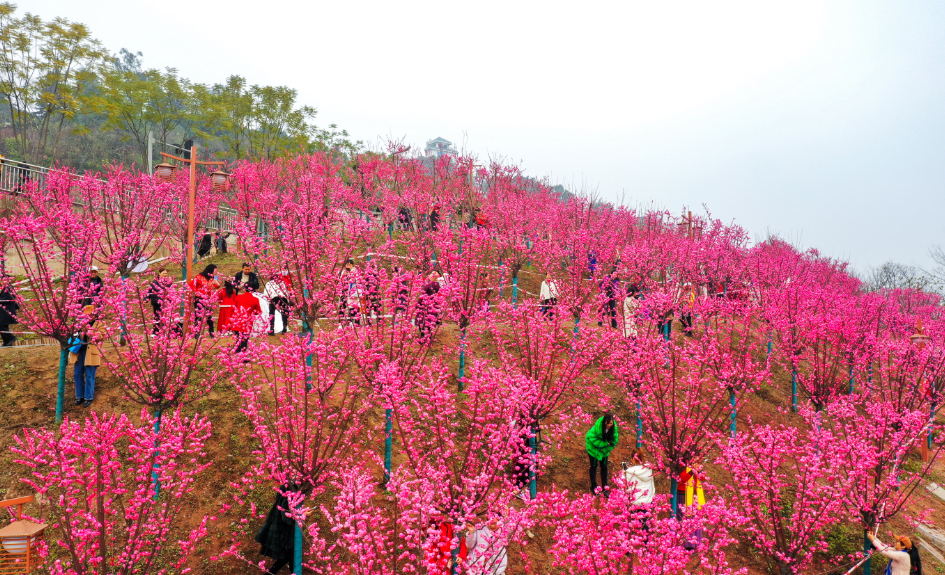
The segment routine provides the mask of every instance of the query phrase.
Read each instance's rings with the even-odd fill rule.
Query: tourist
[[[172,281],[169,277],[168,273],[166,269],[161,269],[157,274],[156,278],[150,283],[145,297],[149,300],[154,316],[154,325],[152,332],[157,334],[160,324],[163,301],[172,285]]]
[[[609,455],[618,442],[619,436],[617,423],[613,415],[608,412],[598,419],[594,425],[586,434],[586,450],[589,456],[590,464],[589,472],[591,494],[597,494],[597,469],[600,465],[602,491],[606,493],[608,489],[608,475]]]
[[[255,541],[261,544],[260,554],[271,558],[275,561],[266,573],[272,575],[279,572],[284,566],[289,565],[290,574],[293,568],[291,564],[294,558],[296,534],[296,520],[289,516],[290,508],[290,502],[287,494],[290,490],[294,490],[294,486],[284,485],[277,490],[274,503],[267,515],[265,522],[255,536]],[[300,508],[298,513],[303,521],[310,510],[306,508]]]
[[[88,273],[89,275],[85,283],[84,290],[84,296],[82,299],[82,306],[95,305],[98,303],[98,299],[101,293],[103,283],[101,278],[99,275],[99,268],[93,264],[89,269]]]
[[[215,235],[215,241],[218,253],[224,254],[228,253],[228,243],[227,238],[229,237],[230,233],[226,231],[218,231]]]
[[[268,312],[269,314],[269,322],[268,335],[274,335],[275,331],[275,314],[278,309],[282,319],[282,334],[287,333],[288,329],[289,316],[292,308],[289,297],[292,283],[291,278],[287,270],[282,270],[278,275],[267,283],[264,292],[264,296],[267,300],[269,304]]]
[[[910,558],[910,575],[922,575],[922,571],[921,558],[919,554],[918,546],[911,541],[912,540],[904,536],[900,538],[903,545]]]
[[[5,284],[0,287],[0,337],[2,337],[2,347],[11,347],[18,338],[9,331],[11,326],[18,323],[16,316],[19,309],[19,305],[16,300],[11,282],[12,278],[8,276],[4,276],[1,281]]]
[[[409,274],[398,265],[394,265],[392,270],[394,309],[394,314],[403,313],[407,311],[410,291],[410,285]]]
[[[444,517],[440,520],[431,519],[427,542],[424,545],[426,565],[430,574],[447,575],[452,571],[453,563],[453,552],[456,551],[456,561],[461,563],[467,559],[467,552],[466,539],[460,536],[449,518]]]
[[[890,575],[912,575],[912,567],[910,555],[906,549],[913,547],[910,538],[903,536],[895,537],[895,548],[881,542],[872,534],[867,531],[866,534],[878,552],[890,561],[886,571]]]
[[[687,337],[693,337],[693,308],[695,303],[696,295],[694,286],[691,282],[687,282],[681,287],[679,296],[682,304],[680,316],[680,322],[682,326],[683,332]]]
[[[465,540],[468,555],[467,562],[467,572],[471,575],[505,575],[508,564],[507,550],[487,523],[476,529],[471,529]]]
[[[405,207],[400,207],[398,211],[398,228],[403,231],[412,230],[413,226],[412,221],[412,217],[411,213],[409,209]]]
[[[92,328],[95,320],[90,320],[87,331],[75,336],[71,343],[73,343],[69,359],[74,363],[74,381],[76,397],[74,405],[88,407],[92,404],[94,397],[95,381],[97,369],[101,364],[101,356],[99,348],[91,343],[88,331]],[[84,313],[90,316],[94,315],[95,307],[90,305],[84,308]]]
[[[379,319],[382,313],[382,308],[380,290],[380,273],[375,262],[368,259],[361,274],[361,281],[363,288],[364,313],[366,317],[366,321],[370,324],[372,317]]]
[[[669,341],[671,339],[673,319],[674,317],[674,311],[671,309],[662,314],[658,314],[656,324],[658,333],[663,336],[665,340]]]
[[[598,326],[603,326],[603,320],[610,317],[610,324],[612,329],[617,329],[618,325],[617,318],[617,297],[620,291],[620,280],[616,274],[617,270],[614,266],[608,275],[603,280],[600,285],[601,291],[604,297],[604,302],[601,311],[601,319],[598,323]]]
[[[231,325],[231,321],[236,305],[235,301],[239,291],[232,281],[226,280],[222,289],[217,292],[217,300],[219,307],[217,325],[217,329],[219,333],[235,331]]]
[[[539,295],[539,310],[541,314],[547,318],[551,317],[554,313],[554,309],[558,302],[559,292],[556,282],[552,278],[551,273],[546,273],[545,277],[540,286]]]
[[[655,494],[655,486],[652,469],[645,462],[645,454],[642,448],[634,448],[630,457],[631,465],[624,468],[623,473],[623,477],[627,487],[627,491],[633,495],[633,504],[638,506],[647,505],[653,502]]]
[[[261,307],[258,299],[255,294],[248,292],[243,292],[236,295],[233,301],[234,308],[233,315],[230,319],[229,324],[237,336],[237,345],[234,352],[239,353],[247,349],[249,339],[253,331],[256,319],[261,315]]]
[[[438,231],[439,228],[440,218],[439,204],[434,204],[430,213],[429,218],[430,227],[431,231]]]
[[[644,451],[640,448],[633,448],[630,459],[630,465],[624,464],[623,477],[627,492],[631,495],[633,508],[631,512],[631,519],[640,522],[640,526],[645,532],[649,532],[649,518],[651,514],[649,507],[652,503],[655,495],[655,487],[653,471],[646,463]]]
[[[213,245],[213,239],[207,228],[205,226],[201,231],[200,240],[197,249],[197,255],[200,259],[206,256],[211,252]]]
[[[638,318],[640,303],[640,299],[642,299],[642,294],[636,284],[627,284],[626,293],[623,303],[623,317],[624,325],[623,334],[625,338],[635,339],[639,336],[638,323]]]
[[[595,274],[597,267],[597,255],[596,251],[587,251],[587,267],[589,275],[592,276]]]
[[[339,277],[339,314],[342,320],[346,320],[351,324],[360,324],[359,320],[361,312],[361,292],[359,284],[360,280],[358,272],[352,259],[348,259]]]
[[[234,278],[235,285],[245,292],[249,291],[258,292],[260,289],[260,284],[258,276],[255,272],[252,271],[252,265],[249,263],[243,263],[241,271],[236,274]]]
[[[702,482],[700,465],[693,465],[692,467],[686,466],[678,478],[676,496],[676,519],[681,520],[687,515],[687,511],[691,508],[698,509],[705,505],[705,499]],[[699,527],[695,532],[695,541],[687,540],[683,546],[687,549],[694,549],[702,542],[703,530]]]
[[[416,322],[420,332],[420,338],[427,341],[431,335],[434,328],[440,324],[440,309],[439,292],[441,288],[438,275],[434,270],[428,277],[427,282],[423,287],[423,292],[417,301]]]
[[[217,266],[214,264],[210,264],[186,284],[193,293],[194,311],[195,324],[198,325],[205,321],[208,327],[208,334],[213,337],[214,329],[214,324],[210,307],[214,293],[220,288],[219,277],[216,271]]]

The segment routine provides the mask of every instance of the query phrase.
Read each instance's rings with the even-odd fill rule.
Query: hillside
[[[201,412],[213,422],[213,435],[207,444],[209,457],[216,464],[200,476],[198,487],[188,502],[189,523],[174,526],[174,531],[182,535],[204,514],[218,518],[211,528],[212,537],[199,548],[199,553],[191,563],[196,574],[245,573],[247,566],[232,558],[215,563],[210,559],[229,545],[228,531],[239,518],[237,505],[229,512],[220,511],[225,503],[231,503],[236,490],[232,486],[250,466],[255,445],[247,419],[240,411],[242,401],[231,383],[223,383],[197,402],[184,407],[187,413]],[[57,350],[55,346],[0,350],[0,387],[6,400],[0,404],[0,416],[4,432],[0,437],[0,498],[8,498],[30,492],[19,480],[29,470],[14,463],[16,457],[9,449],[15,437],[25,428],[50,426],[55,411]],[[585,492],[588,485],[583,433],[573,433],[563,438],[550,437],[551,444],[561,440],[561,449],[548,445],[553,462],[539,480],[540,492],[553,486],[575,493]],[[771,383],[754,393],[738,413],[738,426],[743,426],[750,417],[754,422],[804,425],[800,417],[790,413],[790,374],[777,369]],[[101,413],[124,413],[136,420],[141,409],[126,398],[112,374],[102,367],[97,381],[95,402],[90,409],[71,405],[71,367],[66,387],[66,418],[87,418],[90,411]],[[529,537],[527,546],[512,546],[509,573],[525,573],[524,554],[538,573],[553,573],[546,551],[552,532],[539,526]],[[612,394],[613,409],[621,426],[621,441],[612,456],[613,468],[626,459],[633,442],[633,412],[617,382],[603,382]],[[855,527],[839,525],[828,536],[831,554],[853,553],[861,546],[861,534]],[[771,572],[748,544],[732,549],[729,558],[734,567],[746,567],[751,575]],[[926,507],[932,510],[931,521],[945,526],[945,503],[920,488],[909,507],[913,514]],[[438,352],[454,348],[458,336],[456,325],[445,325],[433,345]],[[706,483],[716,487],[732,481],[726,470],[713,463],[714,457],[708,458]],[[225,274],[234,273],[240,264],[234,255],[211,257]],[[489,344],[473,344],[468,355],[473,358],[495,355]],[[538,293],[537,275],[524,273],[521,288],[527,292]],[[945,466],[939,461],[928,480],[945,484]],[[883,529],[910,533],[914,530],[901,518]],[[249,537],[238,537],[250,558],[254,557],[256,545]],[[669,478],[659,473],[656,484],[658,493],[669,492]],[[581,401],[580,407],[587,415],[600,413],[600,405]],[[840,573],[839,569],[817,563],[810,573]],[[918,454],[910,453],[904,465],[905,469],[919,469]],[[257,507],[269,507],[269,493],[255,493]],[[941,572],[943,568],[926,553],[926,570]],[[375,411],[368,416],[375,424],[384,414]],[[877,573],[884,560],[875,558],[873,571]],[[395,445],[395,467],[403,460]],[[271,336],[269,341],[278,341],[279,336]]]

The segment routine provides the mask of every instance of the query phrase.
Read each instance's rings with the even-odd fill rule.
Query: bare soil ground
[[[177,527],[182,534],[195,526],[201,516],[212,515],[219,519],[210,527],[215,536],[206,539],[193,563],[194,574],[223,574],[251,572],[247,565],[233,558],[211,562],[211,558],[229,545],[231,528],[237,527],[238,516],[219,512],[225,503],[232,503],[235,491],[232,486],[252,463],[254,445],[247,419],[240,411],[240,399],[233,385],[225,382],[212,390],[210,394],[185,408],[185,412],[201,412],[213,422],[213,434],[206,447],[213,464],[201,477],[196,496],[188,499],[187,522]],[[20,479],[28,474],[27,467],[14,463],[15,455],[9,449],[21,429],[52,426],[55,412],[58,347],[0,349],[0,492],[0,498],[8,498],[30,492]],[[552,485],[577,493],[588,490],[587,461],[582,428],[561,439],[561,450],[550,446],[553,462],[539,480],[539,491]],[[755,392],[738,415],[738,425],[744,425],[748,416],[756,421],[801,425],[800,417],[790,413],[790,375],[777,371],[774,385]],[[96,398],[91,410],[109,413],[126,413],[134,422],[139,420],[141,408],[126,399],[112,374],[101,367],[96,386]],[[522,553],[529,557],[535,573],[554,573],[547,550],[551,532],[546,528],[538,528],[528,546],[510,549],[509,574],[525,573]],[[614,474],[634,444],[634,412],[619,396],[619,387],[612,387],[614,412],[621,423],[621,440],[611,457]],[[747,567],[751,575],[771,572],[760,556],[744,543],[731,550],[729,561],[736,567]],[[862,532],[850,525],[830,535],[836,551],[851,553],[862,546]],[[945,526],[945,504],[920,488],[909,511],[931,508],[933,522]],[[454,348],[458,335],[455,325],[445,325],[434,344],[438,353]],[[73,406],[71,367],[67,374],[65,401],[67,418],[85,418],[87,409]],[[714,455],[705,463],[709,482],[720,487],[730,480],[726,471],[713,463]],[[237,536],[249,558],[258,560],[252,536],[259,525],[246,525],[247,535]],[[233,255],[214,257],[222,273],[231,274],[239,270],[239,259]],[[521,288],[537,294],[540,281],[538,274],[523,274]],[[271,503],[271,493],[255,492],[250,498],[265,511]],[[945,484],[945,468],[940,462],[934,466],[930,480]],[[819,562],[809,573],[844,572]],[[669,492],[669,478],[658,476],[657,492]],[[896,532],[914,533],[901,519],[891,526]],[[585,403],[581,406],[588,414],[597,414],[600,406]],[[926,554],[926,569],[933,573],[939,565]],[[918,467],[918,455],[910,454],[906,469]],[[469,352],[470,358],[491,351],[473,346]],[[373,413],[370,419],[377,424],[384,414]],[[885,563],[874,559],[874,574]],[[503,296],[511,296],[507,286]]]

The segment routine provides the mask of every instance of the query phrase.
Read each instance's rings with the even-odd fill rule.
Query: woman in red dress
[[[223,289],[219,290],[217,295],[220,308],[218,318],[218,332],[234,331],[230,321],[234,311],[235,301],[238,291],[231,281],[227,280],[224,284]]]

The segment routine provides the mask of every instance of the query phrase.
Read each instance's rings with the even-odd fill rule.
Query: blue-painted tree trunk
[[[930,421],[928,429],[927,442],[927,449],[931,455],[932,450],[933,440],[933,425],[935,414],[936,405],[933,401],[930,408]]]
[[[642,445],[642,438],[643,430],[641,412],[641,405],[638,400],[636,408],[636,447],[639,449]]]
[[[731,436],[733,439],[736,437],[737,429],[736,418],[737,412],[735,392],[732,390],[729,391],[730,397],[730,403],[731,411],[730,420]]]
[[[513,308],[517,308],[518,284],[518,279],[517,275],[512,278],[512,300]]]
[[[293,563],[293,575],[302,575],[303,551],[303,540],[302,531],[297,520],[295,528],[294,552]]]
[[[797,374],[796,369],[792,369],[792,412],[797,412]]]
[[[68,348],[62,347],[60,353],[60,358],[58,376],[58,384],[55,421],[58,425],[62,420],[64,399],[65,381],[65,372],[68,361]]]
[[[186,284],[188,280],[187,273],[186,258],[186,254],[182,262],[182,280],[185,285],[184,296],[181,302],[181,315],[186,323],[187,319],[185,315],[186,301],[189,296],[187,295]],[[184,329],[185,333],[186,333],[186,328]]]
[[[124,347],[127,333],[127,295],[125,291],[125,284],[127,277],[127,275],[120,276],[122,287],[123,297],[121,306],[122,308],[122,317],[120,323],[120,336],[119,345]]]
[[[305,317],[303,312],[301,333],[308,333],[310,342],[313,337],[313,333]],[[309,370],[306,380],[306,390],[310,390],[312,377],[311,374],[311,370]],[[306,357],[306,365],[311,369],[312,363],[312,357],[310,352]],[[303,297],[307,299],[308,293],[308,289],[306,288],[303,293]]]
[[[458,390],[462,392],[464,388],[465,366],[465,351],[466,331],[464,327],[461,331],[460,349],[458,375]]]
[[[155,502],[160,496],[160,482],[158,476],[159,463],[157,461],[157,457],[159,454],[159,441],[156,436],[155,441],[155,462],[153,466],[154,471],[152,473],[155,489],[154,498]],[[161,410],[155,410],[155,418],[154,431],[156,435],[160,432],[160,427],[162,415]]]
[[[678,509],[679,502],[678,501],[678,493],[677,489],[678,485],[678,478],[674,477],[671,480],[671,517],[676,517]]]
[[[863,549],[866,556],[869,556],[871,549],[871,541],[866,532],[864,532],[864,545]],[[863,575],[871,575],[871,558],[867,559],[863,565]]]
[[[385,449],[384,458],[384,467],[385,471],[384,476],[384,483],[386,484],[390,481],[391,475],[392,438],[392,409],[388,407],[385,411],[385,441],[384,445]]]
[[[854,393],[854,369],[852,365],[851,365],[849,369],[849,387],[848,394],[851,395]]]
[[[537,430],[533,427],[531,430],[531,437],[529,437],[529,443],[531,455],[531,459],[529,462],[529,491],[530,499],[533,500],[537,497],[537,480],[534,467],[534,461],[536,460],[537,452]]]

